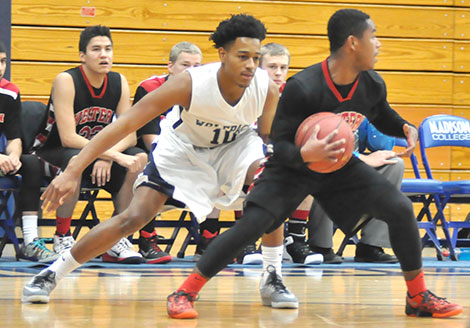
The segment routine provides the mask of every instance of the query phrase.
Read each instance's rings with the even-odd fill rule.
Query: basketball
[[[295,144],[299,147],[303,146],[310,137],[317,123],[320,127],[318,135],[318,139],[323,139],[334,130],[338,128],[338,132],[332,140],[336,141],[344,138],[345,140],[343,147],[346,151],[337,156],[338,161],[334,162],[322,161],[312,162],[308,164],[308,168],[315,172],[324,173],[330,173],[343,167],[349,160],[351,158],[354,146],[354,136],[349,124],[338,115],[328,112],[320,112],[307,117],[300,125],[297,130],[295,137]]]

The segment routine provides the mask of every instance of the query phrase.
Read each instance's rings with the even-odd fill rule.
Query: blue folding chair
[[[418,228],[426,230],[426,232],[422,239],[422,244],[423,248],[429,241],[431,241],[436,250],[437,259],[442,261],[443,257],[440,240],[437,235],[437,225],[439,218],[436,214],[432,215],[431,208],[434,203],[436,213],[440,213],[442,210],[441,202],[439,197],[443,192],[443,182],[433,179],[423,179],[420,174],[418,161],[415,154],[411,154],[410,159],[415,178],[406,178],[402,180],[401,191],[414,203],[420,204],[421,206],[420,210],[416,217],[418,224]],[[406,140],[402,138],[395,138],[395,146],[407,148],[407,144]]]
[[[432,171],[427,157],[426,150],[430,148],[443,147],[470,147],[470,121],[462,117],[451,115],[446,115],[442,114],[428,117],[421,124],[419,128],[420,147],[423,165],[428,179],[433,179]],[[452,260],[457,260],[458,256],[456,255],[455,250],[458,240],[458,230],[462,228],[470,228],[470,222],[453,221],[451,218],[447,219],[444,214],[444,208],[450,203],[470,203],[470,180],[461,180],[457,181],[446,181],[442,183],[443,191],[439,198],[440,204],[440,209],[435,216],[434,221],[440,221],[449,249],[450,256]]]

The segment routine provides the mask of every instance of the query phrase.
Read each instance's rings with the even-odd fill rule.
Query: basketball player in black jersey
[[[61,73],[54,80],[48,106],[49,114],[47,127],[37,138],[36,146],[38,155],[48,162],[62,169],[66,167],[70,159],[78,153],[99,131],[112,122],[114,116],[118,116],[130,109],[129,87],[124,76],[111,70],[113,58],[113,44],[109,28],[102,26],[90,26],[82,31],[79,44],[81,65]],[[116,214],[122,212],[128,205],[132,196],[132,186],[137,175],[146,164],[147,156],[143,150],[136,147],[136,136],[133,132],[109,150],[105,152],[91,165],[86,169],[82,176],[82,181],[85,185],[101,187],[111,193]],[[70,220],[79,195],[79,189],[76,194],[59,208],[56,213],[56,232],[54,236],[54,250],[59,254],[74,245],[74,240],[70,233]],[[128,240],[124,238],[103,256],[103,261],[126,263],[138,263],[143,262],[142,256],[133,250]]]
[[[408,147],[402,155],[409,155],[415,148],[418,134],[416,128],[399,116],[389,105],[386,98],[386,87],[382,77],[373,70],[380,43],[376,37],[374,24],[367,14],[353,9],[344,9],[336,12],[329,20],[328,31],[331,55],[323,62],[310,66],[288,80],[279,103],[270,134],[274,145],[274,154],[268,161],[263,172],[255,182],[246,202],[243,218],[233,227],[219,236],[208,248],[197,264],[194,273],[190,275],[178,290],[169,297],[168,309],[173,308],[172,318],[185,317],[184,312],[195,316],[193,306],[199,291],[206,282],[231,262],[238,249],[280,226],[308,194],[313,195],[333,221],[344,231],[350,231],[365,213],[388,223],[392,247],[400,263],[408,290],[406,298],[406,314],[412,316],[450,317],[462,313],[463,307],[435,295],[426,288],[423,276],[420,238],[411,202],[394,186],[373,168],[354,156],[342,169],[329,174],[316,173],[307,168],[306,163],[329,159],[340,150],[337,143],[330,143],[332,134],[323,139],[317,139],[318,125],[308,142],[299,149],[293,142],[296,131],[303,120],[314,113],[327,111],[339,114],[350,123],[353,129],[357,129],[365,117],[383,133],[408,139]],[[176,302],[179,306],[179,314],[175,314]],[[179,297],[175,302],[175,294]]]

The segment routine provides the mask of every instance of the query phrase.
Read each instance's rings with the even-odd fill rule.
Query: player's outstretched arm
[[[68,198],[72,196],[77,188],[78,188],[81,177],[81,173],[75,172],[71,170],[66,170],[55,178],[53,180],[49,185],[41,196],[41,200],[43,201],[42,208],[45,213],[49,212],[54,211],[64,203]],[[70,160],[70,164],[75,158],[75,157]]]
[[[152,119],[161,114],[167,109],[175,105],[180,105],[188,109],[190,103],[191,89],[191,80],[188,73],[183,73],[176,76],[157,89],[148,94],[132,107],[133,108],[122,115],[114,122],[102,130],[87,143],[76,157],[70,161],[65,171],[53,180],[41,198],[44,202],[42,207],[47,211],[55,210],[75,191],[82,173],[98,156],[107,150],[129,134],[134,132],[139,128]]]

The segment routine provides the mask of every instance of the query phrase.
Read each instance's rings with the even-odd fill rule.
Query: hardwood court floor
[[[39,269],[0,269],[0,327],[45,327],[49,328],[82,327],[127,327],[283,327],[367,327],[394,328],[407,327],[470,328],[470,289],[468,285],[470,269],[426,269],[428,287],[441,296],[445,296],[465,306],[465,314],[449,319],[410,318],[404,315],[405,286],[398,268],[375,269],[329,268],[290,268],[282,270],[285,282],[298,297],[301,304],[299,310],[288,310],[272,309],[261,305],[257,290],[260,268],[248,269],[226,269],[206,285],[196,305],[200,318],[195,320],[173,320],[168,318],[166,312],[166,296],[180,285],[191,269],[166,268],[162,265],[152,268],[110,269],[106,268],[94,269],[86,268],[73,273],[62,281],[52,295],[50,305],[21,304],[20,297],[23,284]]]

